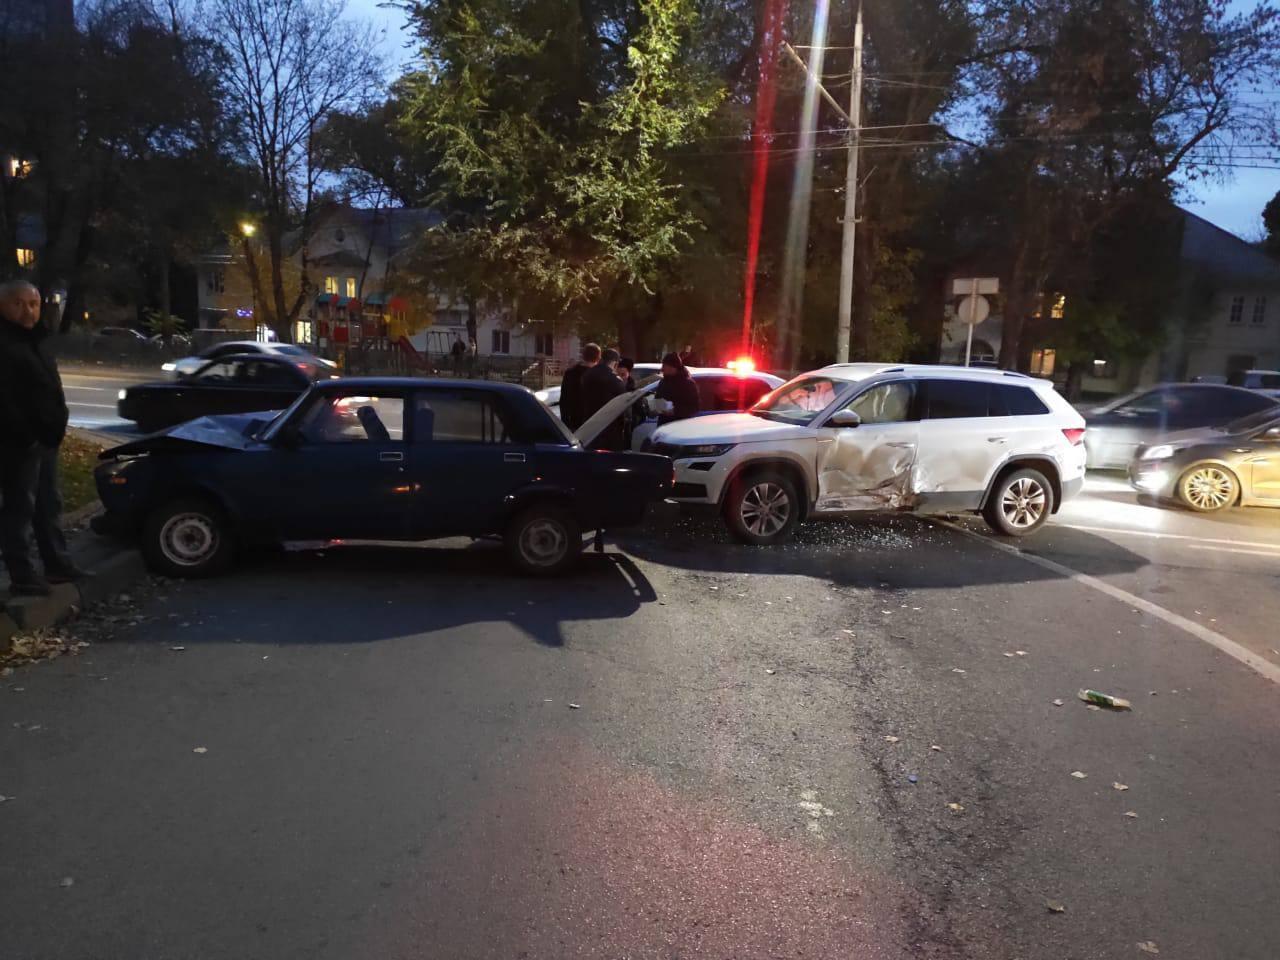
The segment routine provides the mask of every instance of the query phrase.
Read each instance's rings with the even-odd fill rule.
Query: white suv
[[[1048,382],[1015,373],[959,367],[857,363],[836,365],[799,376],[770,393],[745,413],[701,417],[667,424],[654,433],[652,450],[675,460],[675,500],[719,506],[733,535],[742,542],[763,545],[785,540],[797,522],[812,516],[867,511],[909,511],[921,514],[978,511],[997,532],[1012,536],[1029,534],[1083,487],[1085,465],[1084,420]]]

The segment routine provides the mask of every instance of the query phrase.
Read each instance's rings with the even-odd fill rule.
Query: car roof
[[[970,367],[939,364],[912,364],[908,363],[888,364],[859,362],[834,364],[809,372],[813,374],[821,374],[853,382],[867,379],[871,377],[896,373],[907,373],[957,379],[971,379],[988,381],[1009,378],[1025,381],[1028,386],[1051,385],[1050,381],[1033,377],[1023,373],[995,368]]]
[[[327,380],[316,383],[315,389],[325,391],[355,389],[419,389],[424,388],[481,390],[498,393],[532,395],[532,391],[524,386],[501,381],[469,380],[446,378],[385,377],[363,376]]]
[[[200,358],[203,360],[202,367],[217,363],[221,363],[238,360],[248,360],[258,362],[295,366],[299,361],[294,358],[270,354],[256,353],[238,353],[212,358]]]

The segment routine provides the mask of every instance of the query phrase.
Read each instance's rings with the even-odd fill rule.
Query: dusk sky
[[[1280,170],[1236,169],[1231,179],[1222,184],[1197,184],[1183,192],[1178,201],[1185,207],[1219,226],[1248,239],[1254,239],[1261,234],[1261,211],[1266,202],[1280,190]],[[349,0],[349,13],[355,16],[367,17],[385,28],[387,34],[386,52],[393,60],[402,61],[410,55],[405,49],[404,16],[401,11],[380,6],[381,0]]]

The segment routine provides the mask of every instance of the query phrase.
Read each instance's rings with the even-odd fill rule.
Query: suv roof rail
[[[1027,374],[1016,371],[1003,371],[1003,376],[1027,379],[1036,379]]]

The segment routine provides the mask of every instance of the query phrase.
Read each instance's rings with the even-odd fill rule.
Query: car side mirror
[[[1280,440],[1280,426],[1273,426],[1264,432],[1263,437],[1269,440]]]
[[[854,428],[860,426],[862,421],[859,415],[855,412],[851,410],[846,409],[836,412],[828,421],[826,426],[837,428]]]

